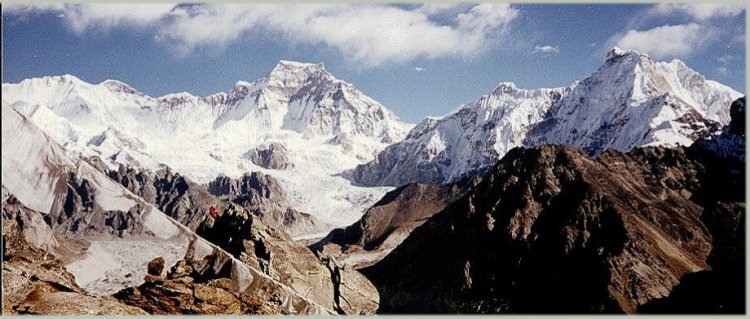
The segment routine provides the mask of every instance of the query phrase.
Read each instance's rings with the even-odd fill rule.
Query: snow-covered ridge
[[[184,92],[157,97],[151,97],[124,83],[114,80],[91,84],[69,75],[28,79],[16,84],[2,83],[3,103],[14,107],[51,136],[69,152],[86,156],[97,155],[112,165],[119,162],[156,170],[162,163],[204,184],[221,174],[236,178],[248,171],[263,171],[276,177],[289,193],[292,204],[297,208],[336,225],[342,225],[355,221],[368,205],[378,199],[387,189],[354,187],[341,173],[369,160],[388,145],[404,138],[411,125],[402,122],[387,108],[359,91],[352,85],[336,78],[326,71],[322,63],[316,64],[281,61],[265,77],[252,82],[239,81],[227,91],[201,97]],[[256,166],[244,155],[259,145],[272,142],[282,143],[288,150],[293,169],[286,171],[266,170]]]
[[[518,88],[513,82],[501,82],[491,93],[440,118],[427,118],[410,131],[404,140],[388,147],[371,162],[357,167],[352,174],[359,184],[398,186],[409,182],[440,183],[449,182],[466,175],[482,171],[494,163],[513,147],[547,144],[566,144],[578,147],[593,155],[608,149],[627,150],[633,147],[648,145],[689,145],[699,137],[716,132],[729,122],[729,105],[741,94],[692,70],[683,61],[655,62],[649,56],[633,50],[615,48],[606,55],[603,65],[588,77],[565,88],[527,90]]]

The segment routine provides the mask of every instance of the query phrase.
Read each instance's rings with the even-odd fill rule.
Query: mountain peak
[[[65,75],[53,76],[46,76],[39,78],[33,78],[25,80],[22,82],[29,81],[45,81],[48,83],[52,83],[56,82],[61,83],[69,83],[80,84],[84,83],[88,84],[88,83],[71,74],[63,74]]]
[[[100,83],[99,85],[102,85],[106,87],[110,90],[114,92],[121,92],[131,94],[137,94],[141,95],[141,93],[129,85],[123,82],[116,80],[109,79]]]
[[[266,78],[267,83],[273,86],[292,88],[297,88],[304,83],[311,77],[330,79],[333,79],[333,76],[325,70],[323,63],[306,63],[282,60],[280,60]]]
[[[280,60],[275,66],[270,73],[269,76],[273,77],[274,76],[287,77],[291,76],[298,75],[308,76],[319,72],[323,72],[327,73],[324,66],[323,62],[317,63],[307,63],[283,60]]]
[[[625,50],[622,49],[618,47],[615,47],[607,53],[606,57],[606,61],[609,62],[614,60],[617,59],[628,56],[634,56],[638,57],[644,55],[639,52],[631,49]]]
[[[506,94],[518,91],[518,88],[516,84],[512,82],[503,82],[499,83],[495,90],[494,89],[493,94]]]
[[[308,63],[300,62],[285,60],[281,60],[277,63],[276,68],[282,67],[288,69],[310,69],[325,70],[324,64],[322,62],[316,63]]]

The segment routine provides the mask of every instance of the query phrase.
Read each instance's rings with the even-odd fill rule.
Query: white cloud
[[[443,14],[452,14],[454,15],[465,11],[467,4],[453,3],[426,3],[419,6],[416,10],[428,16],[435,16]],[[468,6],[471,7],[471,5]]]
[[[415,71],[418,72],[422,72],[426,70],[425,68],[421,67],[417,66],[419,67],[415,67]]]
[[[80,34],[93,30],[105,32],[119,26],[147,27],[160,20],[176,6],[175,4],[161,3],[148,4],[144,3],[118,4],[9,4],[3,5],[3,14],[26,15],[33,15],[43,13],[57,13],[75,33]]]
[[[510,23],[516,19],[519,12],[508,4],[451,5],[424,5],[408,8],[379,4],[351,4],[333,5],[311,4],[280,5],[258,4],[206,4],[185,6],[140,4],[117,5],[105,4],[77,4],[73,5],[42,7],[19,6],[10,10],[18,14],[32,10],[61,13],[74,32],[81,34],[89,31],[133,26],[142,28],[151,27],[157,41],[166,44],[180,54],[186,55],[203,48],[220,50],[241,39],[243,35],[253,32],[293,44],[322,45],[335,49],[351,62],[366,67],[373,67],[388,62],[405,62],[418,58],[471,57],[501,42],[508,37]]]
[[[666,25],[653,28],[645,31],[631,30],[613,37],[608,43],[624,49],[633,49],[651,56],[658,59],[670,57],[684,57],[689,55],[696,49],[702,46],[709,32],[696,23],[679,25]]]
[[[534,47],[533,54],[541,53],[542,54],[551,54],[558,53],[560,52],[559,48],[549,45],[540,46],[538,45]]]
[[[633,49],[646,53],[655,58],[683,58],[712,46],[721,45],[731,42],[744,41],[745,35],[744,20],[738,25],[736,17],[742,15],[745,9],[741,4],[727,4],[703,3],[701,4],[656,4],[638,12],[630,20],[627,27],[621,32],[613,36],[605,42],[600,52],[607,52],[614,46]]]
[[[708,20],[714,18],[734,17],[742,13],[744,10],[743,6],[738,4],[704,3],[698,4],[658,4],[650,9],[649,14],[655,15],[684,14],[688,15],[697,20]]]

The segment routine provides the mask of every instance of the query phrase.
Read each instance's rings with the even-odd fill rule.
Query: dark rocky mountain
[[[194,231],[205,217],[211,206],[220,206],[222,202],[210,194],[204,187],[166,167],[152,173],[121,164],[117,170],[107,170],[106,172],[109,177],[124,186],[129,190],[155,206],[168,215]]]
[[[744,239],[744,141],[729,129],[722,135],[710,140],[703,140],[688,148],[645,147],[627,152],[610,151],[592,159],[582,151],[565,146],[543,146],[532,149],[514,148],[468,193],[415,229],[402,243],[380,262],[362,270],[378,289],[381,300],[380,313],[593,313],[682,312],[686,309],[710,312],[744,312]],[[701,303],[681,309],[700,299]],[[731,121],[745,120],[743,115]]]
[[[388,193],[367,211],[359,221],[345,228],[336,229],[323,239],[311,246],[313,250],[336,256],[338,260],[357,269],[371,265],[381,260],[404,240],[409,234],[436,213],[443,210],[446,206],[462,196],[480,181],[480,177],[469,177],[460,181],[443,185],[439,184],[407,184]]]
[[[240,179],[234,179],[221,175],[207,185],[208,192],[225,202],[239,205],[256,215],[265,223],[277,226],[294,237],[304,234],[316,233],[330,228],[330,226],[311,215],[301,212],[293,208],[287,199],[286,193],[280,183],[272,176],[258,172],[245,173]]]
[[[165,167],[155,172],[139,169],[129,166],[120,165],[117,170],[108,170],[97,157],[87,158],[88,162],[128,189],[192,230],[196,230],[206,217],[211,206],[220,211],[232,203],[238,204],[261,217],[263,221],[277,226],[294,236],[306,233],[319,231],[329,226],[310,215],[293,209],[286,198],[286,193],[280,183],[269,175],[257,172],[248,173],[239,179],[220,176],[204,186]]]

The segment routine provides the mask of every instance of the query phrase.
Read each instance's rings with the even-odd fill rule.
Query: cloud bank
[[[250,33],[266,35],[274,39],[291,43],[333,48],[349,61],[365,67],[373,67],[389,62],[407,62],[418,58],[471,57],[503,42],[508,37],[511,24],[519,15],[519,11],[508,4],[484,4],[474,5],[458,4],[413,6],[408,8],[383,4],[351,4],[333,5],[311,4],[280,5],[260,4],[215,4],[181,5],[160,3],[156,4],[59,4],[45,5],[9,4],[3,6],[3,15],[25,16],[46,13],[57,14],[74,33],[81,35],[121,28],[136,28],[153,33],[155,41],[162,43],[179,55],[188,55],[202,49],[224,49]]]

